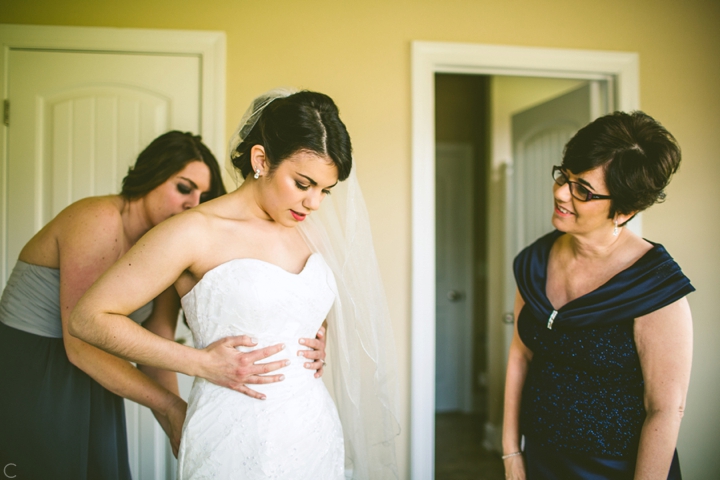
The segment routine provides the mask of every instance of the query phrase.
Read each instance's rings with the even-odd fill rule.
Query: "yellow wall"
[[[682,143],[685,161],[668,191],[667,203],[649,209],[644,218],[645,237],[664,243],[699,289],[690,298],[695,320],[696,344],[693,379],[679,446],[687,479],[720,478],[720,448],[716,438],[720,420],[720,322],[716,321],[720,310],[720,246],[719,197],[714,193],[720,186],[720,88],[720,3],[715,0],[544,0],[361,0],[356,2],[333,0],[208,0],[1,0],[0,23],[220,30],[227,32],[228,60],[227,122],[228,137],[252,96],[276,85],[293,85],[326,92],[337,101],[354,141],[359,176],[368,201],[380,264],[388,293],[400,357],[403,434],[399,443],[403,477],[408,470],[409,419],[410,291],[410,41],[448,41],[639,52],[640,58],[641,104],[646,111],[662,121]]]

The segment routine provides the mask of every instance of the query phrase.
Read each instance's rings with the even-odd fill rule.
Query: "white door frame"
[[[453,73],[587,79],[601,79],[611,75],[615,80],[617,109],[628,111],[639,108],[639,67],[636,53],[506,46],[415,41],[412,46],[412,203],[411,396],[411,476],[413,480],[430,479],[434,478],[435,396],[435,170],[434,77],[436,73]]]
[[[7,72],[10,49],[42,49],[47,50],[117,52],[188,55],[199,57],[201,68],[201,92],[200,131],[204,141],[221,159],[225,153],[226,37],[224,32],[212,31],[195,31],[53,26],[18,25],[0,24],[0,93],[2,101],[8,98]],[[6,271],[7,241],[6,226],[8,149],[8,129],[0,120],[0,271]],[[42,157],[35,160],[41,163]]]

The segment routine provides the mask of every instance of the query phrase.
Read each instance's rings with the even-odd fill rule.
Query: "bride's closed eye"
[[[298,188],[303,191],[307,191],[310,187],[309,185],[305,185],[297,181],[295,181],[297,188]],[[330,195],[331,191],[328,189],[324,189],[323,188],[322,193],[326,195]]]

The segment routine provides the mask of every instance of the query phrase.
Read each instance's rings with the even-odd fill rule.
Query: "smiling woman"
[[[695,289],[662,245],[650,242],[622,227],[635,215],[664,197],[663,191],[680,164],[680,150],[672,134],[643,112],[617,113],[599,118],[580,130],[566,145],[562,166],[553,168],[555,207],[551,222],[557,230],[542,237],[517,255],[514,265],[517,288],[515,307],[515,331],[509,354],[506,380],[503,443],[506,478],[517,480],[565,478],[630,479],[634,478],[681,479],[680,466],[675,449],[688,387],[692,352],[692,319],[686,296]]]

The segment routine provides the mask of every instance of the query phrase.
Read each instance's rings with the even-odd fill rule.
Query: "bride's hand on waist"
[[[299,343],[311,349],[312,350],[299,350],[297,354],[311,360],[303,365],[306,369],[316,370],[315,378],[319,378],[323,375],[324,371],[326,353],[325,350],[326,347],[325,338],[326,329],[323,325],[318,332],[316,338],[312,339],[306,338],[300,338]]]
[[[251,397],[264,400],[266,396],[249,388],[246,384],[264,384],[277,382],[284,379],[284,375],[266,375],[290,364],[288,359],[259,364],[255,363],[282,351],[286,347],[283,343],[248,352],[240,352],[235,348],[240,346],[253,347],[257,344],[249,337],[244,335],[224,338],[213,343],[202,350],[205,356],[198,375],[217,385],[232,389]]]

